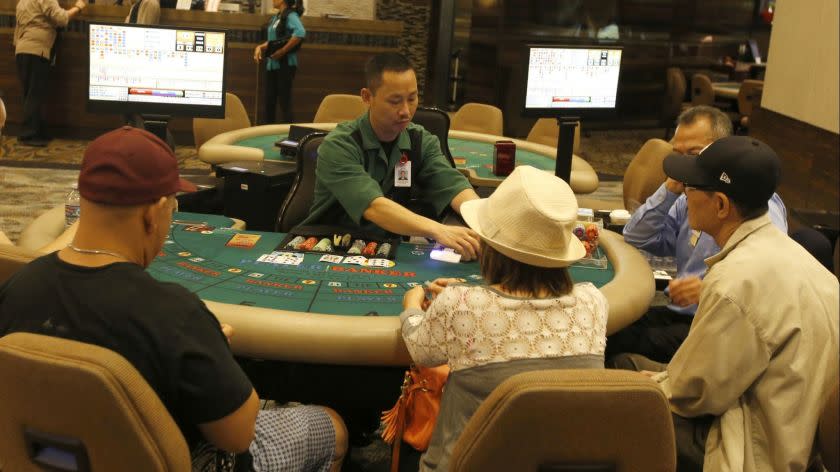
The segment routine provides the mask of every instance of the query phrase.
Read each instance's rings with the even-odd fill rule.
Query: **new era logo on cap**
[[[731,184],[731,181],[729,177],[726,173],[727,172],[722,172],[719,178],[719,180],[727,184]]]

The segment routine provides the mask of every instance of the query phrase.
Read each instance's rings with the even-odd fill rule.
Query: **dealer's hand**
[[[444,246],[454,249],[462,256],[462,260],[467,261],[474,260],[479,256],[480,238],[471,228],[438,224],[432,234],[433,239]]]
[[[264,45],[259,45],[255,47],[254,54],[254,61],[257,63],[261,62],[262,58],[263,58],[264,50],[265,49]]]
[[[682,307],[693,305],[698,303],[702,287],[702,280],[696,276],[691,276],[672,280],[669,284],[669,294],[672,301],[675,305]]]

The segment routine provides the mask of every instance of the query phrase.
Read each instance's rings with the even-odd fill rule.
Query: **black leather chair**
[[[450,119],[448,114],[442,110],[432,107],[418,107],[412,120],[416,124],[423,126],[425,129],[439,138],[441,150],[454,169],[455,163],[448,146],[448,134],[450,127]]]
[[[302,221],[308,214],[314,198],[315,176],[318,154],[318,148],[326,135],[326,133],[319,132],[306,135],[300,142],[297,157],[297,172],[290,191],[280,208],[276,228],[277,232],[288,232]]]

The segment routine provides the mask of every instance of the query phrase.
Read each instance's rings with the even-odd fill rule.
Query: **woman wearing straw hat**
[[[524,371],[565,368],[603,368],[608,306],[605,296],[591,283],[573,284],[566,267],[585,255],[583,245],[573,233],[578,208],[575,196],[567,183],[549,173],[527,166],[518,166],[489,198],[465,202],[460,209],[464,220],[481,238],[480,262],[484,285],[463,285],[452,279],[437,279],[426,288],[416,287],[405,294],[401,316],[403,337],[414,362],[425,367],[449,363],[451,373],[442,397],[440,414],[428,449],[421,459],[420,470],[448,470],[451,451],[464,426],[482,401],[499,384],[510,376]],[[426,291],[434,298],[427,301]]]

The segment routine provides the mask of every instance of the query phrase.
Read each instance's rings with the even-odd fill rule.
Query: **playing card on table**
[[[341,263],[343,259],[343,257],[339,255],[323,255],[319,260],[320,262],[337,263]]]
[[[300,253],[283,252],[279,252],[276,258],[273,262],[274,264],[291,265],[298,265],[304,261],[304,255]]]
[[[344,258],[343,263],[346,264],[351,264],[364,265],[367,260],[367,258],[363,256],[350,256],[352,257],[348,257]]]
[[[395,264],[395,262],[391,260],[383,258],[373,258],[367,260],[363,265],[374,267],[393,267]]]

